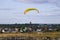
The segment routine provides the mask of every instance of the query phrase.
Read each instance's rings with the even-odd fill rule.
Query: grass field
[[[3,33],[1,34],[0,32],[0,37],[12,37],[21,36],[32,37],[37,37],[35,38],[44,37],[60,37],[60,32],[43,32],[45,33],[41,32],[33,32],[29,33]]]

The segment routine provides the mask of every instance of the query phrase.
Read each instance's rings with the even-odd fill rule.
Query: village
[[[0,33],[15,33],[22,32],[20,33],[29,32],[59,32],[60,30],[60,24],[32,24],[31,22],[27,24],[0,24]]]
[[[0,40],[4,40],[7,39],[8,40],[9,39],[10,40],[11,37],[11,40],[13,40],[14,37],[14,40],[17,40],[15,39],[20,40],[46,40],[44,39],[49,40],[53,40],[54,39],[55,40],[60,40],[60,24],[33,24],[31,21],[30,23],[20,24],[0,24]],[[56,38],[57,38],[58,39],[56,39]]]

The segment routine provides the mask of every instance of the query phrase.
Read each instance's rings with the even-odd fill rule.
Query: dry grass
[[[46,33],[40,32],[33,32],[31,33],[4,33],[0,34],[0,37],[12,37],[23,36],[30,37],[34,37],[38,38],[46,36],[45,37],[47,36],[48,37],[60,37],[60,32],[44,32]]]

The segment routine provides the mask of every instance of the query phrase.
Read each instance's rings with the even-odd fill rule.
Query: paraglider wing
[[[28,8],[24,11],[24,15],[25,14],[30,11],[35,10],[39,13],[39,12],[40,11],[35,8]]]

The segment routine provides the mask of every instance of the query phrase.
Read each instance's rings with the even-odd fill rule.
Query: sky
[[[0,0],[0,24],[12,24],[19,23],[17,24],[24,23],[29,23],[31,21],[33,23],[37,23],[50,24],[60,24],[60,0]],[[39,10],[39,13],[36,12],[38,11],[30,11],[25,15],[24,16],[24,11],[28,8],[35,8]]]

